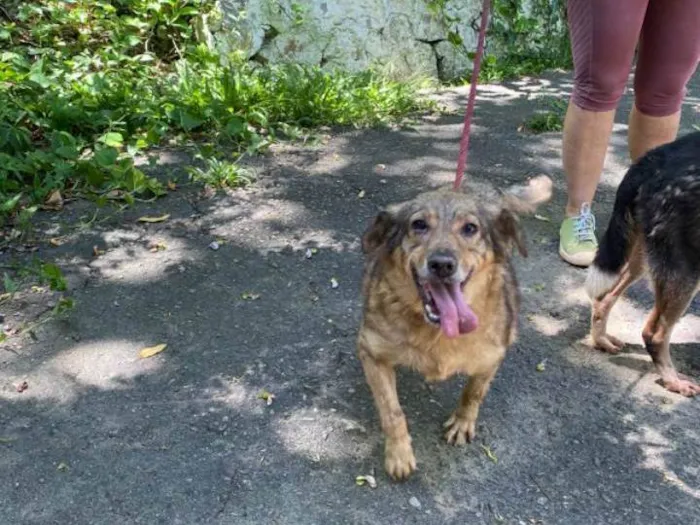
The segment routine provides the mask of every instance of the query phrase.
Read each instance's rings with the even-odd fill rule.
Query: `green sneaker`
[[[598,246],[597,240],[595,234],[595,217],[591,212],[589,203],[584,203],[581,207],[580,214],[576,216],[565,219],[562,224],[560,230],[560,237],[559,254],[567,263],[577,266],[586,267],[590,265],[595,257]]]

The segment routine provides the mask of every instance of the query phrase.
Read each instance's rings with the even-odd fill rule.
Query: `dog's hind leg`
[[[655,305],[648,318],[642,334],[647,350],[650,355],[661,378],[661,383],[667,390],[691,397],[700,394],[700,386],[688,378],[678,373],[674,367],[670,353],[670,339],[674,327],[686,310],[695,293],[697,283],[691,283],[689,287],[683,283],[675,283],[671,286],[659,280],[655,284]]]
[[[364,371],[367,382],[371,390],[379,415],[382,430],[385,437],[385,469],[392,478],[399,480],[408,478],[416,468],[416,461],[411,445],[411,441],[405,416],[399,402],[396,384],[396,376],[394,368],[387,363],[377,360],[366,350],[360,346],[358,354]]]
[[[623,342],[607,333],[607,323],[610,312],[617,301],[632,284],[638,280],[644,272],[643,249],[638,241],[633,247],[627,264],[621,273],[619,278],[614,287],[601,298],[593,301],[591,312],[591,337],[594,347],[613,354],[619,352],[624,345]]]

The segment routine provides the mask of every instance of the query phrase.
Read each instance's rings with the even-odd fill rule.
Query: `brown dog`
[[[534,212],[536,206],[550,198],[552,183],[547,176],[539,176],[528,183],[499,192],[485,185],[470,185],[460,191],[434,191],[381,211],[363,237],[362,244],[366,259],[363,281],[364,309],[357,350],[379,414],[382,430],[385,435],[385,469],[394,480],[408,477],[417,468],[406,420],[398,399],[395,372],[396,365],[411,367],[431,381],[444,380],[458,372],[470,376],[457,408],[445,424],[447,442],[461,444],[474,439],[479,408],[508,348],[516,338],[519,295],[517,280],[509,258],[514,246],[526,257],[527,252],[517,214]]]

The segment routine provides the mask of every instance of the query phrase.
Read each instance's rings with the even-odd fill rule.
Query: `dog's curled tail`
[[[586,291],[590,299],[595,300],[607,293],[616,283],[629,256],[634,232],[636,228],[635,203],[638,192],[646,177],[648,170],[646,159],[642,160],[630,168],[618,188],[612,214],[606,230],[602,238],[593,262],[589,268],[585,284]]]

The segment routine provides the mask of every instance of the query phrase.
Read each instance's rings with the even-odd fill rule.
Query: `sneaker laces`
[[[595,218],[590,209],[589,203],[585,203],[581,206],[581,210],[579,215],[575,217],[573,229],[577,240],[579,243],[588,242],[595,242]]]

